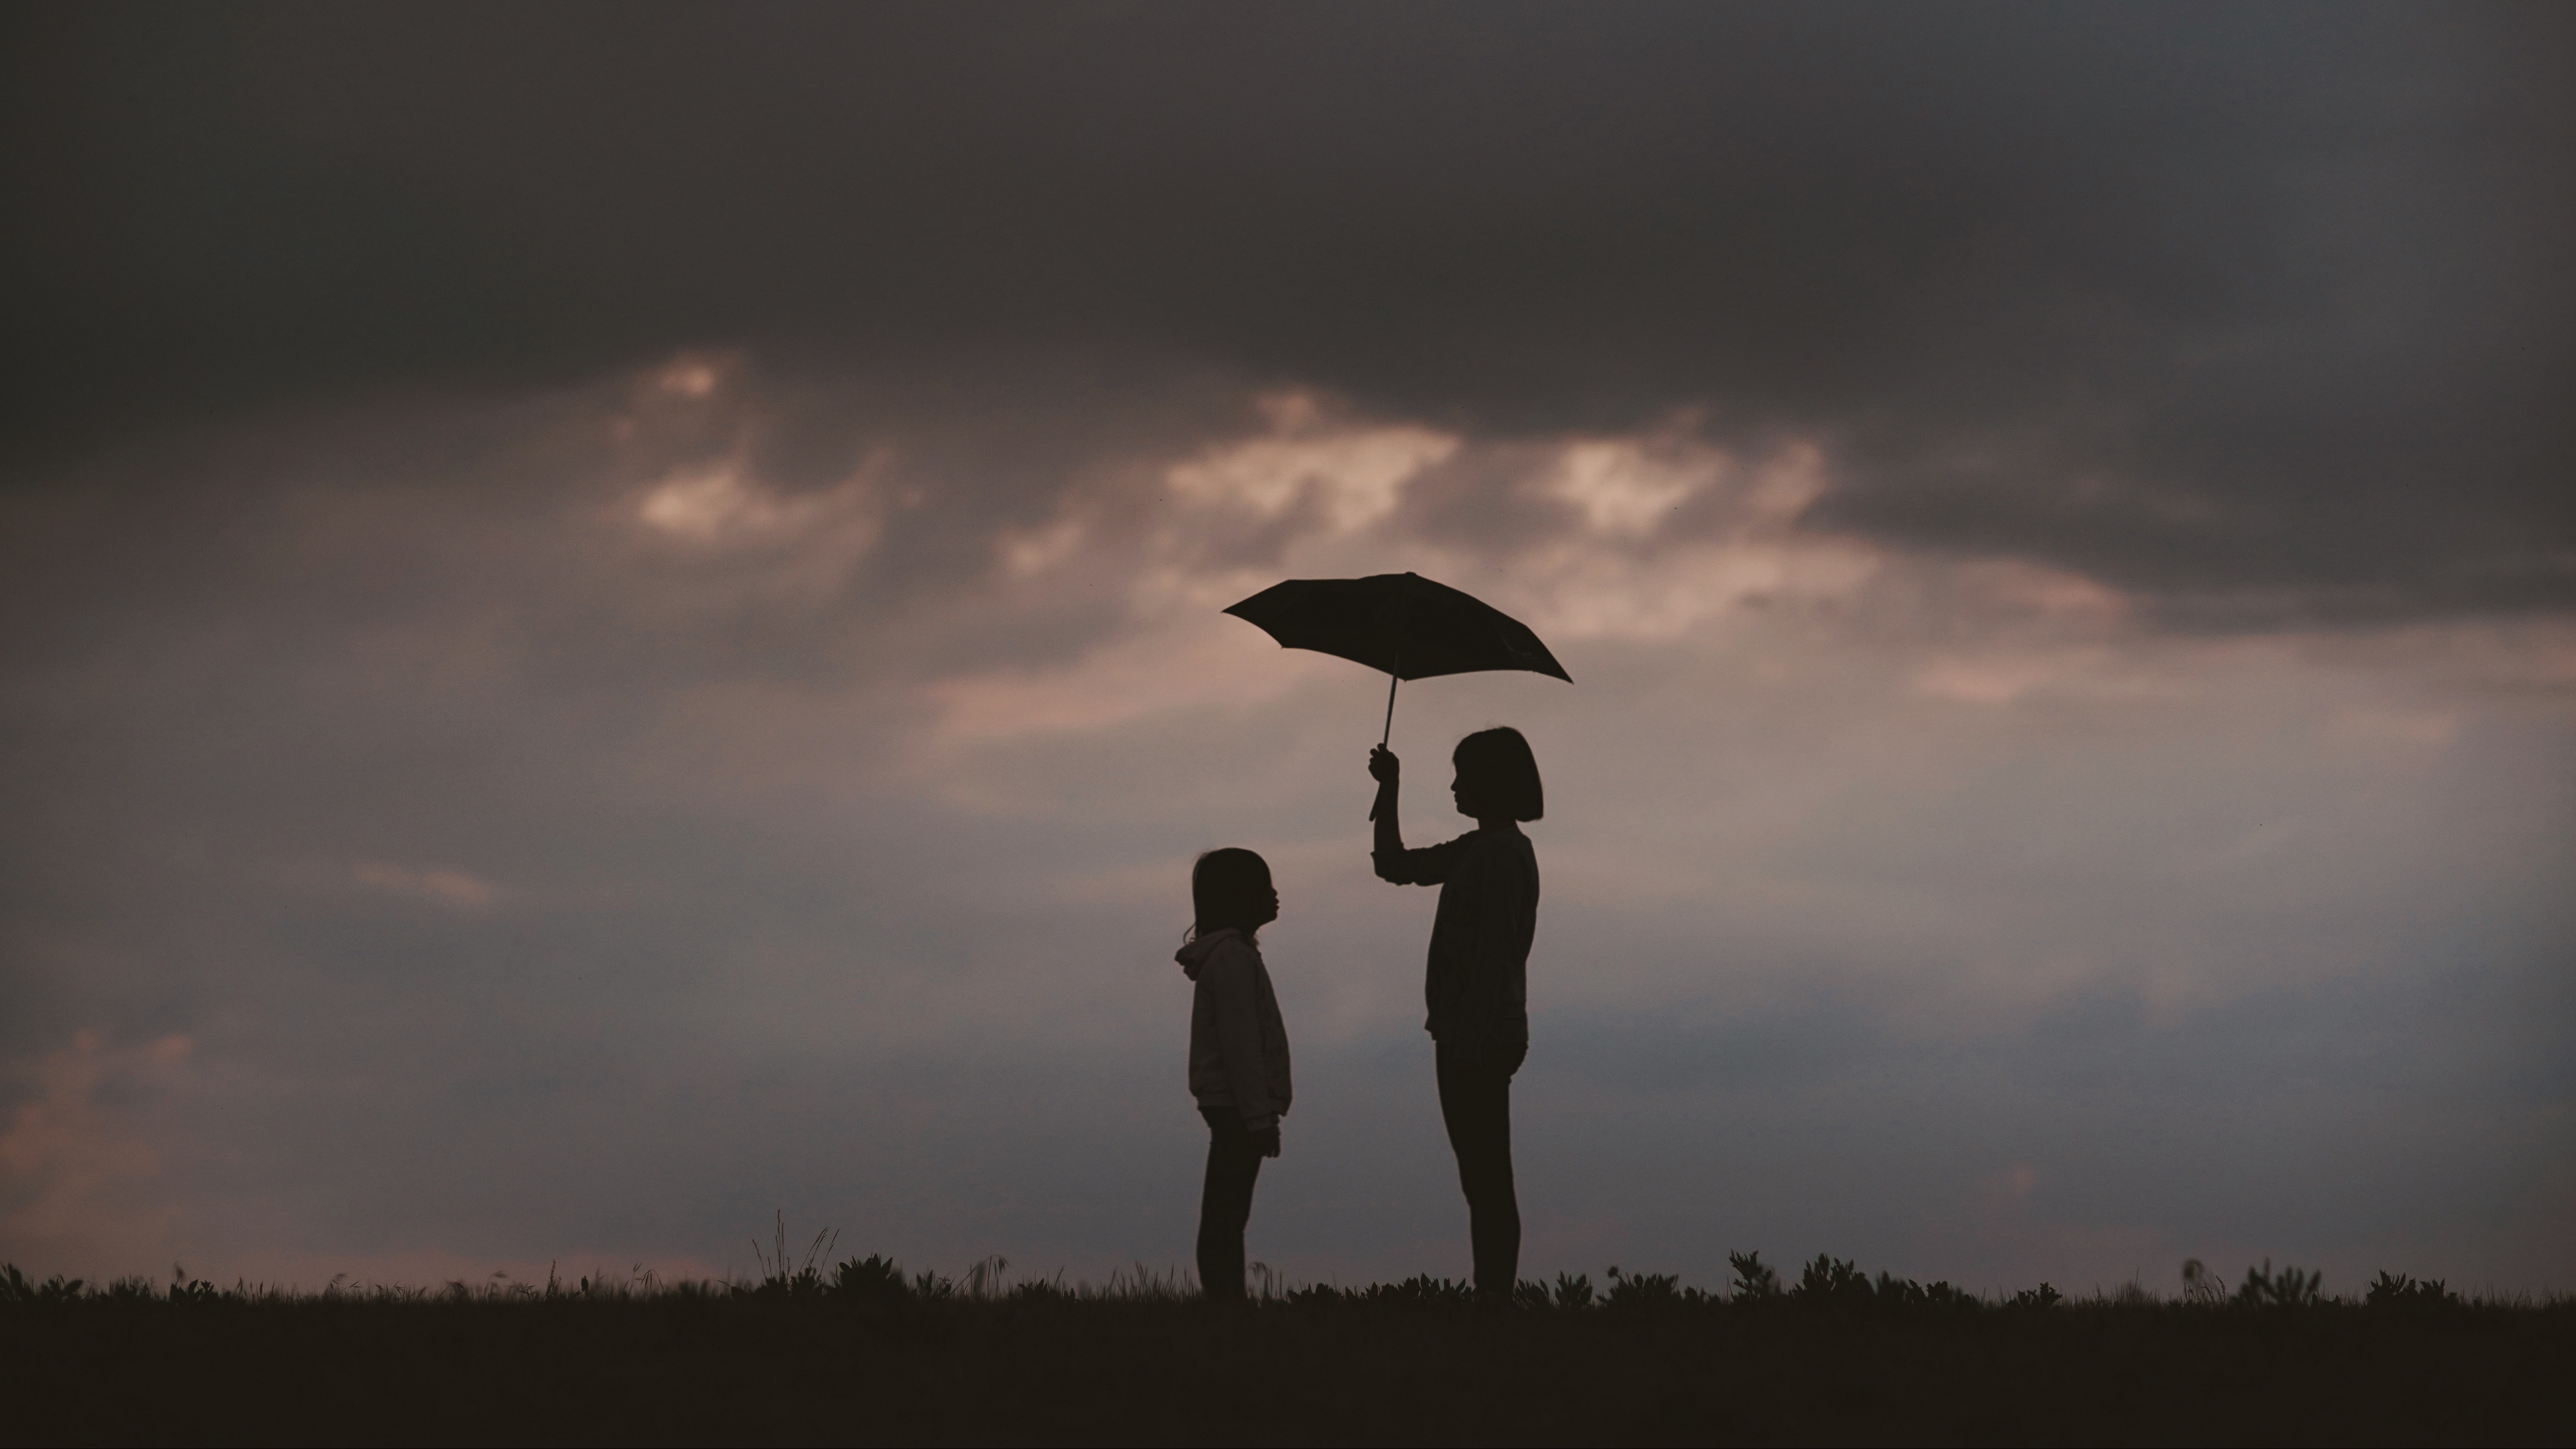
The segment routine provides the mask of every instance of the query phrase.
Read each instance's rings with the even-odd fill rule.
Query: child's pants
[[[1245,1296],[1245,1230],[1250,1215],[1255,1182],[1263,1160],[1261,1150],[1233,1107],[1201,1108],[1201,1114],[1211,1130],[1196,1248],[1199,1277],[1204,1292],[1210,1299],[1239,1300]]]

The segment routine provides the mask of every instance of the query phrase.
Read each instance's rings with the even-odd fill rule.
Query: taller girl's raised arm
[[[1372,749],[1368,770],[1379,783],[1374,819],[1373,865],[1377,876],[1393,884],[1441,885],[1447,877],[1458,842],[1416,850],[1407,850],[1402,839],[1398,815],[1400,760],[1381,746]]]
[[[1372,748],[1368,764],[1369,773],[1379,784],[1371,816],[1374,826],[1373,854],[1382,858],[1404,852],[1398,815],[1401,760],[1381,746]]]

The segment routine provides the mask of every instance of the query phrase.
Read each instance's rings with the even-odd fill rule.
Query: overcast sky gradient
[[[1264,942],[1297,1050],[1299,1102],[1257,1202],[1250,1253],[1300,1279],[1467,1273],[1463,1210],[1438,1122],[1418,993],[1433,896],[1376,883],[1364,853],[1382,678],[1273,643],[1218,610],[1279,579],[1413,569],[1475,592],[1537,627],[1578,682],[1479,674],[1408,686],[1396,714],[1415,840],[1443,838],[1447,746],[1498,721],[1529,733],[1549,782],[1531,1058],[1515,1092],[1528,1273],[1665,1269],[1716,1287],[1731,1248],[2009,1289],[2294,1261],[2349,1292],[2380,1267],[2510,1289],[2576,1289],[2576,409],[2575,25],[2562,7],[1588,7],[1583,6],[55,7],[6,21],[0,305],[20,363],[0,413],[0,1256],[35,1271],[418,1281],[568,1266],[740,1272],[774,1211],[916,1266],[1104,1274],[1186,1260],[1203,1134],[1183,1088],[1188,861],[1218,844],[1266,853],[1284,900]]]

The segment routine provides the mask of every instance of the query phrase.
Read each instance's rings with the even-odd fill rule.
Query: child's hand
[[[1253,1141],[1262,1158],[1278,1158],[1282,1155],[1281,1136],[1279,1127],[1275,1125],[1271,1128],[1253,1135]]]
[[[1368,765],[1369,774],[1381,784],[1396,784],[1400,776],[1400,760],[1396,755],[1382,747],[1372,747]]]

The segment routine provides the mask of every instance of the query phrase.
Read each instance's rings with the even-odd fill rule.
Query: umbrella
[[[1382,745],[1390,738],[1396,685],[1399,681],[1490,670],[1526,670],[1572,682],[1568,674],[1529,627],[1461,591],[1409,572],[1352,579],[1286,580],[1224,610],[1259,627],[1287,648],[1313,649],[1390,673],[1387,719]]]

